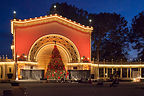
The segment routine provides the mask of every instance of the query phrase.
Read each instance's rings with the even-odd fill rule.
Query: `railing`
[[[99,64],[97,63],[102,64],[108,64],[121,65],[119,64],[124,65],[131,65],[129,64],[133,65],[135,65],[138,64],[136,65],[142,64],[143,66],[144,62],[105,62],[107,61],[103,62],[92,61],[92,64]]]

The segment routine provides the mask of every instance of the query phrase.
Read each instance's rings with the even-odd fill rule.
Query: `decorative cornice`
[[[37,17],[28,19],[20,20],[22,19],[15,19],[11,20],[11,26],[12,30],[11,28],[12,34],[13,34],[14,27],[18,27],[16,26],[21,27],[32,26],[33,25],[42,24],[50,22],[56,21],[67,26],[74,28],[83,32],[92,32],[93,28],[93,27],[81,25],[81,24],[71,20],[63,17],[57,14],[53,14],[55,15],[49,15]]]

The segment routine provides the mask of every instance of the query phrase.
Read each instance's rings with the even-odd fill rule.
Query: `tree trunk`
[[[98,63],[100,59],[100,47],[98,43],[96,51],[96,56]]]
[[[101,61],[100,60],[100,48],[101,40],[99,40],[99,42],[97,44],[96,50],[96,54],[97,62]]]

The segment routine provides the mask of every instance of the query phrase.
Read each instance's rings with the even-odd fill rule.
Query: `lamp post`
[[[56,8],[56,5],[54,5],[54,8]]]
[[[91,26],[92,20],[93,19],[89,19],[89,26]]]
[[[16,19],[16,11],[13,11],[13,18]]]
[[[140,77],[142,77],[142,68],[141,66],[139,72],[140,70]],[[141,57],[140,59],[140,66],[141,64]]]
[[[17,64],[18,58],[19,57],[16,53],[15,60],[15,68],[16,76],[16,80],[18,80],[18,62]]]
[[[112,67],[112,74],[116,73],[115,72],[114,67]],[[112,64],[113,66],[113,59],[111,59]]]
[[[54,14],[56,14],[56,7],[58,6],[55,5],[53,6],[54,10]]]
[[[106,72],[105,71],[106,67],[103,68],[104,76],[104,81],[106,78]],[[105,59],[103,59],[103,63],[105,66]]]
[[[90,24],[92,21],[92,19],[89,19]]]
[[[98,65],[98,80],[99,78],[99,59],[97,63]]]

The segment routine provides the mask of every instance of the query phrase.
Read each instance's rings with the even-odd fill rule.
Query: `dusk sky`
[[[81,8],[88,11],[90,13],[109,12],[115,12],[124,16],[129,23],[129,25],[130,25],[132,18],[139,13],[144,10],[144,0],[2,0],[0,4],[0,14],[1,12],[0,19],[0,55],[5,55],[7,54],[11,59],[11,51],[10,47],[12,42],[12,36],[10,31],[11,26],[10,25],[10,21],[13,17],[13,11],[16,10],[18,19],[26,19],[31,17],[32,18],[41,16],[46,15],[47,10],[48,11],[51,4],[57,2],[66,2],[69,4],[75,5],[76,7]],[[133,57],[135,56],[131,56]]]

